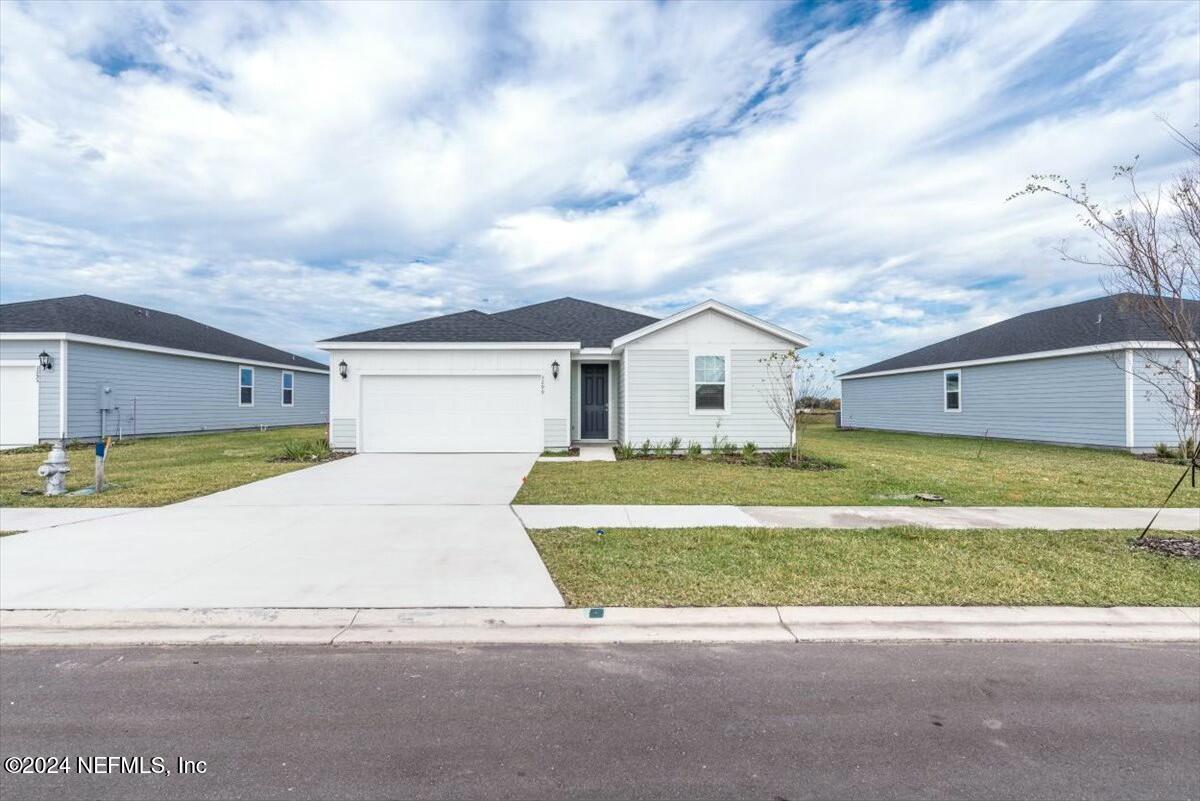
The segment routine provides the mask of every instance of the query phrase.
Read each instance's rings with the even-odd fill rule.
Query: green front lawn
[[[843,465],[843,469],[808,471],[680,459],[536,464],[514,502],[530,504],[724,504],[747,505],[864,505],[922,504],[910,496],[920,492],[942,495],[952,505],[1158,506],[1183,469],[1170,464],[1147,462],[1121,452],[966,438],[834,429],[831,415],[812,424],[804,440],[804,453]],[[1185,484],[1172,501],[1173,506],[1200,507],[1200,491]]]
[[[911,528],[864,530],[747,529],[726,527],[682,529],[609,529],[601,536],[592,529],[564,528],[529,532],[567,603],[576,606],[909,605],[1200,605],[1200,561],[1130,550],[1127,542],[1137,531],[939,530]]]
[[[0,506],[84,506],[89,507],[156,506],[208,494],[309,466],[312,462],[270,462],[271,458],[279,455],[287,441],[325,438],[324,426],[127,440],[113,445],[106,459],[106,481],[114,486],[99,495],[47,497],[43,495],[24,496],[19,493],[22,488],[41,488],[45,485],[35,472],[49,450],[49,446],[28,452],[0,452]],[[68,449],[71,472],[68,477],[68,491],[91,485],[94,474],[94,450],[90,447]]]

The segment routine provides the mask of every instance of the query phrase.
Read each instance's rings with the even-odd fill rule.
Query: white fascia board
[[[1069,348],[971,360],[940,363],[851,375],[843,374],[836,377],[841,381],[918,372],[935,371],[965,367],[1096,353],[1124,350],[1178,349],[1178,345],[1168,341],[1127,341]]]
[[[392,342],[365,341],[361,342],[339,341],[320,341],[314,344],[319,349],[332,352],[346,350],[579,350],[581,343],[577,342],[416,342],[412,341]]]
[[[614,353],[613,349],[601,347],[589,347],[580,349],[570,354],[573,361],[615,361],[620,359],[619,353]]]
[[[812,343],[809,338],[748,314],[715,300],[710,299],[618,338],[613,341],[613,351],[633,341],[680,322],[705,311],[715,311],[750,326],[768,333],[801,347],[807,347]]]
[[[0,336],[0,340],[16,341],[27,340],[52,340],[74,342],[132,350],[241,364],[278,368],[324,375],[328,374],[328,369],[319,369],[283,362],[277,362],[240,358],[202,352],[156,346],[126,341],[62,332],[2,332]]]

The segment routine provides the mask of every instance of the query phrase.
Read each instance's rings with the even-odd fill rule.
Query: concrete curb
[[[195,645],[498,643],[590,644],[601,643],[685,643],[965,641],[999,642],[1076,641],[1200,641],[1200,607],[742,607],[738,608],[611,608],[600,610],[539,608],[479,609],[209,609],[177,610],[0,610],[0,646]]]

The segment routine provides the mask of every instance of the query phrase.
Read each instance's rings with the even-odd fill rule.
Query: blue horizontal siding
[[[1171,391],[1168,374],[1164,374],[1160,366],[1177,359],[1181,361],[1183,357],[1180,351],[1153,350],[1133,353],[1133,370],[1134,446],[1139,449],[1150,449],[1162,442],[1173,446],[1179,442],[1181,432],[1176,428],[1172,405],[1158,386]],[[1186,390],[1179,386],[1175,391],[1180,398]]]
[[[94,438],[101,434],[101,405],[120,408],[105,415],[105,434],[136,435],[315,424],[326,423],[329,395],[327,375],[294,371],[294,406],[285,408],[281,403],[281,368],[254,366],[255,400],[254,406],[238,406],[238,363],[78,343],[69,343],[68,424],[70,438]]]
[[[902,431],[992,437],[1085,445],[1125,447],[1125,372],[1106,353],[963,367],[961,412],[944,412],[942,369],[842,381],[842,421],[845,426]]]

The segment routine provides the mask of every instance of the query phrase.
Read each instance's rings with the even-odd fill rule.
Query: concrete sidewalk
[[[1030,528],[1053,530],[1082,529],[1141,529],[1151,520],[1156,510],[1144,508],[1048,507],[852,506],[809,507],[704,505],[514,505],[513,509],[526,527],[533,529],[564,527],[631,527],[680,528],[710,526],[866,529],[899,526],[924,526],[943,529]],[[1200,531],[1200,509],[1176,509],[1163,509],[1154,526],[1155,530]]]
[[[1200,642],[1200,607],[740,607],[736,608],[480,609],[350,609],[34,610],[0,611],[0,646],[250,644],[566,643],[793,642],[901,641],[1165,641]]]

